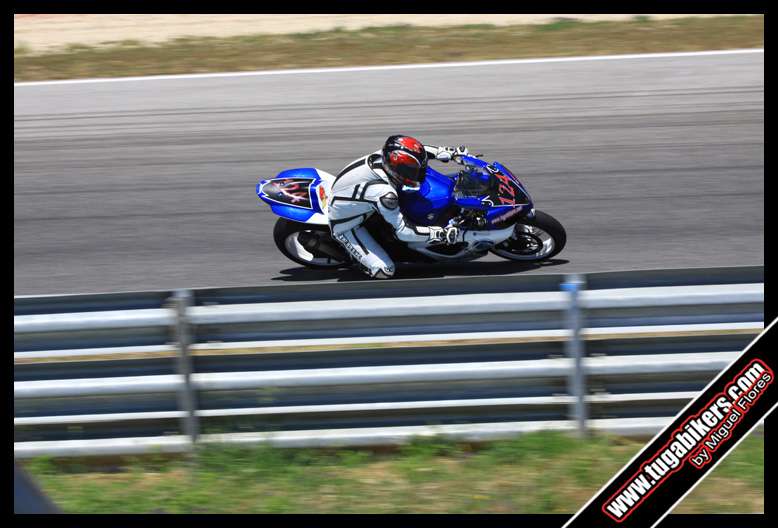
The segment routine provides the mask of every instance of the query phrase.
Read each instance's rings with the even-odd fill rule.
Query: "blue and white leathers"
[[[407,220],[401,212],[398,194],[381,166],[382,154],[378,151],[354,161],[342,170],[332,185],[329,206],[329,223],[333,236],[365,270],[373,278],[390,278],[395,273],[395,265],[388,255],[363,226],[364,222],[373,214],[379,213],[387,223],[393,227],[396,238],[407,243],[428,243],[439,238],[440,228],[415,225]]]

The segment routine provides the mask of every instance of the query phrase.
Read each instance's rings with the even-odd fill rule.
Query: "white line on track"
[[[482,61],[409,64],[350,67],[318,68],[211,73],[140,76],[130,77],[100,78],[21,82],[15,82],[14,87],[26,87],[73,84],[147,81],[160,80],[176,80],[239,77],[304,74],[362,72],[416,69],[447,68],[488,66],[497,65],[534,64],[572,62],[671,58],[711,56],[764,53],[764,48],[722,50],[710,51],[633,54],[523,59],[492,60]]]

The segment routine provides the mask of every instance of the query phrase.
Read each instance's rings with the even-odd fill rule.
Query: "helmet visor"
[[[418,189],[426,176],[426,170],[427,164],[426,159],[420,164],[416,158],[405,153],[396,151],[391,153],[389,157],[389,163],[386,163],[385,168],[390,175],[400,184],[411,188]]]

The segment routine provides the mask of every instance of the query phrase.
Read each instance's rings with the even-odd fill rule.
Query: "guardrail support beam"
[[[583,360],[585,353],[583,341],[581,337],[582,319],[579,301],[579,291],[585,287],[585,280],[580,274],[566,275],[566,279],[561,288],[569,293],[569,303],[566,316],[566,326],[570,331],[570,335],[565,345],[567,357],[572,360],[573,365],[568,382],[568,393],[575,398],[570,411],[571,418],[576,424],[576,432],[579,437],[587,435],[587,411],[585,399],[586,395],[586,382],[583,369]]]
[[[181,389],[177,392],[179,408],[186,412],[182,422],[182,428],[184,432],[190,439],[193,448],[199,436],[199,424],[196,412],[197,405],[195,392],[192,381],[192,375],[193,369],[190,348],[192,340],[190,326],[188,318],[188,310],[192,303],[192,293],[188,290],[177,290],[170,299],[176,315],[174,330],[175,340],[178,347],[177,370],[183,381]]]

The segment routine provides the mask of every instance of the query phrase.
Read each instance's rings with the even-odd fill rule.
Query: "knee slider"
[[[373,276],[374,278],[385,279],[389,279],[393,277],[395,270],[393,266],[389,266],[378,270]]]

